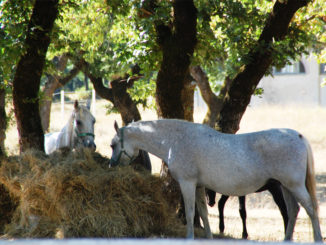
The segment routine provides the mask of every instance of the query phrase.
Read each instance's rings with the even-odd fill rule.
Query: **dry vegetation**
[[[151,175],[147,170],[135,171],[132,167],[108,168],[108,158],[104,158],[99,154],[93,154],[86,150],[82,152],[57,152],[49,156],[37,151],[27,152],[19,156],[10,157],[2,162],[0,170],[0,181],[19,202],[10,224],[5,227],[5,238],[41,238],[45,237],[54,238],[89,237],[169,237],[184,236],[181,222],[175,217],[168,193],[164,192],[162,179]]]
[[[292,106],[283,107],[279,106],[270,106],[268,107],[249,107],[242,120],[239,132],[247,132],[270,128],[281,127],[287,127],[295,129],[304,134],[311,142],[314,153],[318,195],[320,206],[320,217],[322,233],[326,236],[326,168],[324,164],[326,156],[326,108],[314,107]],[[283,225],[281,216],[277,208],[268,192],[253,194],[247,196],[247,219],[249,239],[264,241],[281,241],[283,238]],[[95,131],[96,138],[97,150],[103,157],[110,157],[111,151],[109,146],[110,141],[114,134],[113,125],[113,121],[116,120],[121,124],[120,116],[118,114],[110,115],[105,115],[105,102],[99,101],[96,106],[96,111],[95,115],[97,120]],[[242,227],[240,218],[238,212],[238,203],[237,198],[233,197],[226,203],[225,216],[226,234],[236,238],[241,238]],[[308,218],[304,210],[301,210],[294,234],[294,240],[302,242],[312,241],[312,229]],[[69,114],[72,109],[72,105],[67,105],[65,114],[63,118],[61,114],[59,105],[54,105],[51,118],[51,130],[58,130],[63,127],[68,118]],[[18,150],[17,141],[17,133],[14,126],[8,130],[6,145],[10,155],[16,155]],[[218,233],[218,222],[217,207],[209,208],[212,227],[213,232]],[[160,169],[160,160],[151,156],[153,164],[153,174],[158,173]],[[143,119],[156,119],[156,114],[150,111],[145,111],[141,113]],[[201,122],[205,111],[196,109],[195,122]]]

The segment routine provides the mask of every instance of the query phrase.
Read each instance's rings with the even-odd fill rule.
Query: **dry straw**
[[[9,223],[5,228],[5,238],[40,238],[44,237],[57,238],[86,237],[183,237],[185,233],[185,228],[175,216],[175,206],[169,200],[169,194],[164,192],[162,179],[154,176],[145,171],[136,171],[131,167],[108,168],[108,160],[97,153],[93,154],[87,151],[77,152],[58,152],[48,156],[36,151],[31,151],[18,156],[10,157],[2,161],[0,172],[0,182],[4,185],[11,195],[19,200],[18,205]]]

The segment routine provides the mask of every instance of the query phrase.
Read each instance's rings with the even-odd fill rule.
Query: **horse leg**
[[[216,204],[215,203],[216,192],[206,188],[205,189],[208,201],[208,205],[211,207],[212,207]]]
[[[285,202],[280,184],[273,183],[268,186],[268,189],[271,194],[281,213],[283,219],[284,225],[284,233],[286,233],[286,229],[288,224],[288,217],[287,208]]]
[[[317,207],[315,208],[313,204],[312,200],[305,186],[300,188],[296,186],[296,190],[294,191],[293,192],[298,201],[305,209],[307,213],[310,218],[312,224],[314,236],[314,240],[317,241],[322,241],[322,237],[320,227],[317,209]]]
[[[229,196],[222,195],[218,203],[219,217],[219,227],[220,233],[223,233],[225,228],[224,221],[224,207],[226,202],[229,197]]]
[[[284,199],[287,207],[288,217],[289,218],[288,223],[285,234],[285,236],[284,240],[291,240],[293,235],[294,229],[295,224],[296,220],[299,210],[299,206],[295,198],[292,193],[282,186],[282,190]]]
[[[179,183],[183,198],[185,207],[186,218],[187,226],[187,233],[186,237],[192,239],[194,238],[194,228],[193,221],[194,223],[195,205],[196,185],[194,182],[190,181],[181,180]]]
[[[240,196],[239,199],[239,210],[240,216],[242,220],[243,227],[242,238],[247,240],[248,236],[246,225],[246,213],[245,200],[245,196]]]
[[[197,187],[196,192],[196,203],[199,214],[203,222],[206,235],[207,238],[211,239],[213,238],[212,235],[208,219],[208,214],[206,201],[205,194],[205,187]]]

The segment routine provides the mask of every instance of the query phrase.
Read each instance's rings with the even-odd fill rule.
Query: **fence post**
[[[91,111],[94,116],[96,112],[96,93],[94,89],[92,89],[92,96]]]
[[[60,92],[61,106],[61,117],[63,121],[64,118],[64,91],[63,88]]]

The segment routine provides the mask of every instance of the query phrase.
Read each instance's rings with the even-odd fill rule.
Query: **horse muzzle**
[[[97,150],[96,149],[96,145],[94,141],[89,139],[85,139],[87,140],[83,141],[84,147],[86,147],[92,150],[93,151]]]

